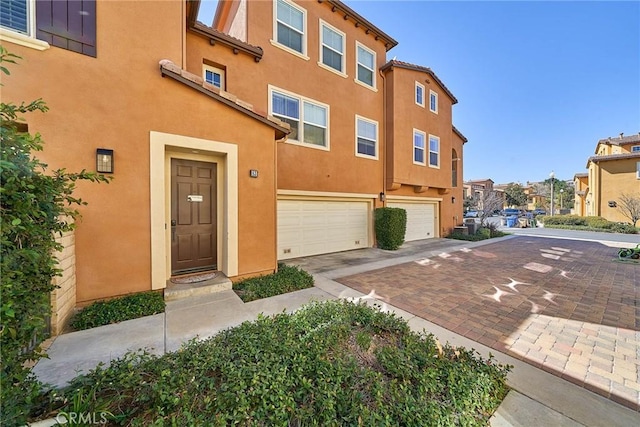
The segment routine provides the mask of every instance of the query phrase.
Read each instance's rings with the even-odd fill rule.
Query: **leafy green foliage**
[[[527,196],[524,191],[523,187],[517,183],[509,183],[504,191],[505,195],[506,204],[509,206],[521,207],[527,205]]]
[[[375,210],[375,228],[377,244],[379,248],[387,250],[397,250],[404,242],[406,230],[406,223],[407,219],[405,210],[401,208],[382,207]]]
[[[573,229],[589,231],[595,231],[619,233],[630,234],[637,234],[639,229],[629,224],[614,222],[609,221],[602,217],[596,216],[560,215],[555,215],[553,216],[546,216],[538,219],[544,222],[544,226],[548,228],[556,228]]]
[[[109,411],[112,422],[130,425],[208,425],[213,426],[244,425],[339,426],[344,425],[385,426],[409,425],[484,426],[507,392],[506,377],[510,367],[497,364],[491,357],[484,361],[472,350],[440,345],[433,336],[412,332],[404,320],[369,307],[341,301],[331,301],[307,306],[295,313],[265,317],[222,332],[213,338],[200,342],[192,341],[179,351],[158,357],[145,353],[133,353],[74,380],[67,389],[60,391],[63,405],[59,410],[69,411],[77,394],[92,398],[86,411]]]
[[[165,302],[161,293],[151,292],[143,292],[109,300],[95,302],[75,314],[71,322],[71,327],[77,330],[81,330],[106,325],[123,321],[156,314],[164,312],[165,306]]]
[[[0,277],[2,299],[0,306],[0,352],[2,368],[0,372],[0,383],[1,395],[0,418],[5,424],[23,423],[38,390],[38,385],[30,374],[30,370],[24,366],[25,362],[43,357],[38,346],[46,336],[47,324],[50,313],[50,292],[54,289],[51,278],[60,273],[53,253],[62,247],[55,240],[56,235],[73,229],[73,220],[79,213],[72,205],[84,205],[83,201],[73,196],[76,180],[107,181],[104,177],[88,172],[70,173],[61,168],[45,175],[46,165],[30,154],[34,151],[42,151],[43,143],[39,134],[31,135],[23,130],[21,115],[29,113],[45,113],[48,109],[41,99],[18,105],[2,102],[0,106]],[[0,64],[8,63],[15,64],[18,57],[0,46]],[[0,71],[9,76],[9,70],[2,64]]]
[[[509,234],[499,231],[496,225],[492,223],[487,223],[482,227],[477,230],[475,234],[464,234],[460,232],[454,230],[454,232],[449,235],[448,238],[459,240],[472,241],[479,241],[488,239],[492,238],[501,237],[508,235]]]
[[[313,277],[310,274],[296,266],[290,266],[280,263],[277,272],[273,274],[247,279],[233,284],[233,289],[244,302],[249,302],[255,300],[291,292],[312,287],[314,283]]]

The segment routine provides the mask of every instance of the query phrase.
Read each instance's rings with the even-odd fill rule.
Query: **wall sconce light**
[[[618,207],[617,206],[617,202],[615,201],[608,201],[608,206],[612,208]]]
[[[110,149],[104,149],[98,148],[96,151],[96,171],[99,173],[114,173],[114,160],[113,155],[114,151]]]
[[[456,196],[452,196],[451,199],[452,204],[455,203],[456,198],[454,197]]]
[[[386,201],[385,200],[385,194],[384,192],[380,192],[379,195],[379,200],[382,202]]]

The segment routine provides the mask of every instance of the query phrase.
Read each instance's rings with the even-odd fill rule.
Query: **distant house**
[[[233,281],[276,271],[278,260],[375,246],[373,210],[383,206],[403,207],[408,213],[407,240],[442,237],[462,221],[462,173],[464,136],[452,124],[452,107],[458,101],[431,68],[387,59],[387,52],[398,42],[341,1],[259,1],[219,0],[213,22],[198,22],[199,1],[103,1],[25,0],[12,2],[0,24],[2,45],[23,59],[3,81],[2,96],[5,103],[43,98],[51,111],[27,117],[29,131],[41,133],[46,147],[38,156],[52,168],[104,170],[115,178],[107,185],[79,184],[76,194],[87,201],[70,248],[74,255],[65,266],[75,285],[64,292],[65,308],[148,289],[162,292],[176,275],[213,270]]]
[[[640,195],[640,133],[629,136],[620,135],[619,137],[611,137],[599,140],[596,145],[595,154],[588,159],[586,166],[588,174],[576,174],[574,180],[576,184],[575,211],[587,216],[601,216],[611,221],[628,222],[628,218],[623,215],[618,207],[619,198],[623,193]]]
[[[500,188],[494,188],[494,180],[488,179],[481,179],[465,181],[463,186],[465,198],[473,199],[477,209],[484,210],[483,200],[488,194],[493,193],[503,196],[504,194]]]

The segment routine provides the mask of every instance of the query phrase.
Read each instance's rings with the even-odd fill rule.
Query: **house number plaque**
[[[201,195],[188,195],[186,199],[190,202],[203,202],[203,196]]]

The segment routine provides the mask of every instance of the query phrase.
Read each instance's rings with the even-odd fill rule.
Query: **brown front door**
[[[216,215],[216,165],[212,163],[178,159],[171,159],[171,228],[172,274],[177,274],[200,270],[215,269],[217,256]]]

